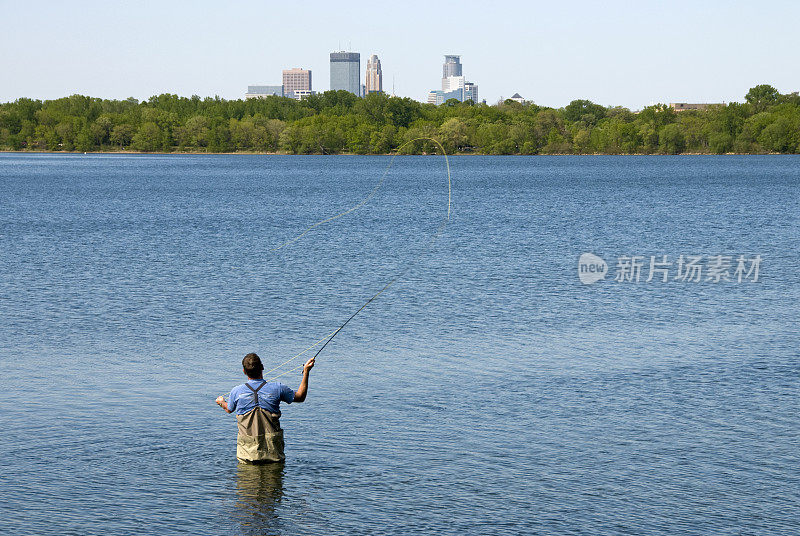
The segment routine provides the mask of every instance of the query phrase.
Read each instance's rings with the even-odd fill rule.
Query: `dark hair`
[[[258,355],[254,353],[249,353],[243,358],[242,363],[243,367],[246,374],[249,378],[256,378],[261,375],[264,368],[260,359]]]

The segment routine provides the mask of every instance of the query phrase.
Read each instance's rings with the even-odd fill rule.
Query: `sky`
[[[440,89],[444,54],[460,54],[466,79],[478,84],[480,98],[491,104],[517,93],[542,106],[561,107],[578,98],[636,110],[655,103],[743,101],[748,88],[766,82],[784,93],[800,90],[800,69],[798,65],[800,2],[778,0],[768,3],[731,1],[638,1],[484,2],[460,1],[328,2],[204,1],[115,1],[27,2],[0,0],[3,23],[0,33],[0,103],[20,98],[53,99],[75,94],[117,99],[132,97],[142,100],[161,93],[242,98],[248,85],[280,85],[282,68],[311,68],[314,91],[329,90],[329,52],[347,49],[361,53],[362,81],[367,57],[377,53],[382,63],[385,89],[424,102],[429,90]]]

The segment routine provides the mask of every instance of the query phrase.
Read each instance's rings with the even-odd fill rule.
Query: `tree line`
[[[136,99],[108,100],[78,95],[46,101],[23,98],[0,105],[0,150],[60,151],[225,152],[279,152],[291,154],[387,154],[402,146],[403,153],[416,154],[436,152],[436,144],[416,138],[432,137],[441,141],[448,153],[503,154],[561,154],[800,153],[800,95],[782,94],[768,84],[749,89],[744,102],[713,106],[706,110],[676,112],[662,103],[637,112],[621,107],[606,107],[587,100],[575,100],[563,108],[556,109],[508,100],[492,106],[452,100],[438,106],[376,93],[361,99],[346,91],[328,91],[299,101],[273,96],[261,99],[231,100],[162,94],[141,102]]]

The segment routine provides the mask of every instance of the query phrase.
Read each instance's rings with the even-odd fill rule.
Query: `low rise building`
[[[263,98],[269,96],[284,96],[283,85],[250,85],[245,96],[246,99],[257,98]]]
[[[315,95],[316,93],[315,91],[303,89],[296,89],[296,90],[289,92],[285,94],[286,97],[295,99],[296,100],[301,100],[306,97],[311,95]]]
[[[669,105],[673,110],[677,112],[691,110],[703,111],[715,106],[724,106],[724,103],[670,103]]]
[[[464,87],[464,101],[471,100],[476,104],[479,102],[478,97],[478,85],[474,83],[470,82],[465,82]]]
[[[427,102],[430,104],[441,105],[451,99],[455,99],[460,102],[464,102],[464,89],[460,88],[452,91],[447,92],[440,90],[434,90],[429,92]]]

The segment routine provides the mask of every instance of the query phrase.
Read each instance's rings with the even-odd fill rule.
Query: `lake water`
[[[93,534],[797,534],[800,508],[800,270],[800,157],[790,156],[656,157],[452,157],[452,217],[442,236],[426,254],[421,253],[447,210],[447,179],[442,157],[398,157],[377,195],[359,211],[317,228],[279,252],[270,251],[316,221],[348,208],[366,195],[389,163],[388,157],[81,155],[0,154],[0,498],[0,534]],[[287,462],[283,467],[238,467],[235,458],[236,421],[213,403],[242,380],[240,359],[255,350],[270,369],[336,328],[412,259],[415,267],[353,320],[319,356],[306,402],[283,407]],[[716,255],[731,256],[729,280],[677,281],[679,256],[700,255],[706,271]],[[578,278],[578,257],[588,251],[609,263],[606,279],[586,286]],[[622,256],[643,256],[640,281],[616,281]],[[647,280],[652,256],[668,255],[670,281]],[[749,270],[760,255],[759,274],[735,273],[740,255]],[[301,375],[294,371],[280,379],[295,388]]]

